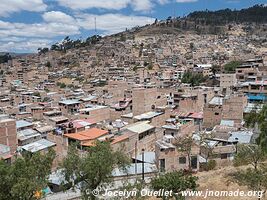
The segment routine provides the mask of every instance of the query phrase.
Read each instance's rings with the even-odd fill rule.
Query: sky
[[[249,7],[258,4],[267,4],[267,0],[0,0],[0,52],[15,52],[20,53],[37,52],[38,47],[49,47],[54,43],[59,42],[67,36],[70,36],[71,39],[85,39],[89,36],[97,34],[102,35],[107,35],[123,31],[127,28],[149,24],[154,22],[156,18],[160,20],[165,19],[169,16],[184,16],[194,11],[205,10],[216,10],[228,8],[233,9],[240,9]]]

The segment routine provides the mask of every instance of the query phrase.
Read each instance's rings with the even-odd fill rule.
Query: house
[[[58,104],[61,112],[62,110],[63,114],[71,114],[78,113],[81,102],[79,100],[75,99],[70,99],[68,100],[63,100],[58,102]]]
[[[0,115],[0,144],[6,145],[10,147],[10,150],[12,155],[16,152],[18,144],[17,135],[17,131],[16,120],[12,119],[7,115]],[[21,126],[18,127],[21,128]]]
[[[48,134],[53,132],[55,128],[53,126],[47,125],[46,126],[36,127],[35,130],[39,133],[40,133],[42,138],[46,139]]]
[[[11,148],[9,146],[2,144],[0,144],[0,161],[3,160],[7,163],[9,163],[10,165],[12,156],[11,152]]]
[[[217,165],[220,166],[226,166],[230,164],[234,158],[234,154],[236,153],[236,141],[227,140],[214,138],[208,138],[203,141],[200,148],[200,154],[204,159],[205,157],[206,162],[210,160],[215,160]]]
[[[29,153],[42,152],[47,152],[49,148],[56,146],[56,143],[50,141],[45,139],[41,139],[39,140],[38,140],[34,142],[30,143],[26,145],[21,146],[20,148],[24,151],[31,152]]]
[[[222,118],[222,112],[223,106],[222,108],[223,102],[223,97],[215,96],[210,100],[208,104],[205,105],[203,113],[203,126],[206,128],[211,128],[215,126],[215,125],[219,125]]]
[[[108,131],[99,129],[97,128],[92,128],[76,133],[65,134],[63,135],[64,137],[67,141],[67,145],[70,145],[77,142],[79,147],[82,149],[82,147],[90,146],[93,145],[94,141],[99,138],[108,134]]]
[[[33,128],[33,124],[32,123],[25,120],[18,120],[20,121],[16,121],[16,125],[17,131],[23,130],[31,128]]]
[[[41,139],[41,134],[36,131],[37,130],[29,129],[23,129],[25,130],[21,130],[17,132],[18,144],[19,146],[23,146],[27,144],[29,144],[36,141]]]
[[[175,146],[176,138],[170,135],[166,135],[160,140],[156,141],[155,149],[156,157],[156,164],[159,170],[160,171],[164,172],[168,172],[180,170],[188,170],[189,168],[189,162],[190,164],[191,168],[194,172],[199,170],[199,161],[198,157],[200,149],[198,145],[194,144],[192,147],[190,157],[190,161],[189,159],[185,152],[179,151],[177,147]]]

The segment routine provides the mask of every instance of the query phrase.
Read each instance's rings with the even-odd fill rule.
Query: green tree
[[[192,148],[194,144],[194,141],[192,137],[186,137],[184,138],[178,138],[175,143],[175,145],[178,151],[182,152],[182,153],[186,154],[188,162],[188,168],[190,172],[191,170],[191,156]]]
[[[266,159],[266,155],[265,153],[260,146],[256,145],[241,145],[239,146],[238,147],[238,152],[236,156],[235,155],[234,164],[236,166],[245,165],[249,165],[249,168],[245,169],[239,169],[235,172],[229,174],[229,180],[238,184],[246,186],[250,189],[256,191],[263,191],[263,193],[265,193],[267,189],[267,169],[264,165],[263,163]],[[261,199],[262,195],[261,197],[260,193],[258,199]]]
[[[267,159],[266,158],[266,154],[260,146],[252,144],[242,144],[237,147],[237,153],[234,160],[234,164],[235,166],[248,165],[252,165],[254,169],[258,169],[260,164]]]
[[[48,176],[51,172],[52,163],[55,157],[55,153],[51,148],[46,154],[34,153],[35,154],[25,153],[24,152],[23,157],[18,158],[10,165],[9,165],[3,161],[0,161],[0,199],[3,200],[17,199],[26,200],[34,200],[38,198],[35,196],[36,192],[40,191],[46,187],[48,182]]]
[[[196,190],[197,186],[196,182],[198,178],[182,171],[175,171],[173,172],[167,173],[156,178],[152,179],[151,184],[152,189],[156,191],[162,189],[166,191],[173,191],[173,196],[163,196],[160,198],[165,199],[170,199],[174,197],[175,197],[176,200],[180,200],[185,199],[182,195],[181,193],[182,191],[191,190]]]
[[[240,61],[232,61],[224,65],[224,71],[228,73],[235,73],[235,69],[239,66],[240,66],[242,62]]]
[[[106,142],[101,142],[97,141],[94,146],[87,149],[87,154],[86,152],[83,156],[79,156],[79,152],[75,146],[70,146],[67,157],[63,161],[62,165],[63,173],[67,182],[73,187],[78,184],[82,182],[81,187],[81,191],[84,199],[97,199],[92,193],[93,190],[97,189],[101,191],[105,186],[105,184],[110,182],[112,179],[112,171],[117,167],[125,169],[129,161],[127,157],[121,152],[114,152],[111,148],[110,143]]]
[[[50,62],[51,61],[47,61],[45,65],[46,67],[50,68],[52,66]]]
[[[258,199],[261,199],[263,195],[266,192],[267,188],[267,167],[259,169],[256,170],[252,168],[249,168],[245,170],[240,170],[234,173],[230,174],[231,180],[231,181],[236,183],[240,185],[246,186],[251,190],[260,192],[258,194]]]
[[[201,83],[205,81],[206,81],[207,77],[203,77],[203,75],[201,74],[196,74],[189,71],[187,72],[185,72],[181,81],[183,82],[181,83],[187,83],[192,85],[193,86],[197,86]]]
[[[260,134],[256,141],[258,145],[260,145],[262,149],[266,154],[267,152],[267,104],[265,104],[259,113],[258,111],[257,113],[257,108],[254,109],[250,114],[245,117],[246,126],[249,127],[255,127],[257,124],[258,128],[259,126]]]

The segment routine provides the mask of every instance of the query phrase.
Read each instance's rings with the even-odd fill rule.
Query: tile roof
[[[114,139],[111,143],[111,144],[115,144],[123,141],[129,138],[129,134],[125,133],[127,134],[124,134],[114,138]]]
[[[91,140],[96,139],[104,135],[108,134],[108,131],[99,129],[97,128],[92,128],[90,129],[76,133],[66,134],[63,135],[65,136],[69,138],[70,138],[81,141]]]

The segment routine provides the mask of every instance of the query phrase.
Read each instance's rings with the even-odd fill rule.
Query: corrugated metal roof
[[[32,152],[32,153],[40,151],[56,145],[57,144],[45,139],[41,139],[41,140],[35,142],[22,146],[22,150],[23,149],[27,151]]]
[[[16,121],[16,125],[17,129],[27,127],[32,125],[33,124],[29,122],[24,120],[18,120],[20,121]]]
[[[223,103],[223,98],[221,97],[213,97],[209,103],[209,104],[214,105],[222,105]]]
[[[248,131],[235,131],[237,132],[232,132],[230,133],[230,137],[228,139],[229,142],[234,142],[238,141],[237,142],[242,144],[246,144],[250,143],[253,133],[254,132]]]

